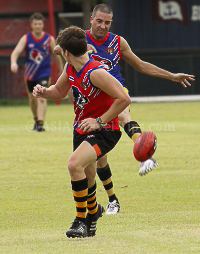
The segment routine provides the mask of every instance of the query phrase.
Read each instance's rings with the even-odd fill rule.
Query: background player
[[[59,100],[65,97],[71,87],[74,95],[74,111],[76,115],[74,125],[74,151],[68,161],[68,168],[70,173],[73,193],[76,206],[76,217],[72,225],[66,233],[68,237],[84,237],[87,231],[88,236],[93,236],[96,231],[96,223],[104,210],[102,206],[96,202],[96,184],[95,180],[96,172],[96,160],[100,158],[114,147],[122,135],[118,123],[118,115],[131,103],[130,98],[121,85],[113,76],[108,73],[100,63],[89,58],[87,51],[86,33],[81,29],[76,27],[69,27],[59,33],[57,42],[62,49],[62,55],[68,63],[62,74],[55,85],[47,88],[38,85],[34,88],[33,95],[36,97],[42,97],[46,99]],[[88,208],[88,214],[86,220],[86,208]]]
[[[50,83],[50,65],[51,61],[50,56],[50,49],[52,53],[55,46],[55,39],[49,34],[43,31],[44,27],[44,16],[40,13],[34,13],[30,18],[30,24],[32,31],[22,36],[17,45],[13,51],[11,55],[11,70],[14,74],[18,72],[18,66],[17,61],[20,54],[22,53],[25,48],[26,52],[26,59],[25,72],[24,76],[29,99],[30,106],[32,111],[35,122],[33,129],[39,131],[44,131],[43,125],[46,112],[46,100],[42,98],[37,99],[32,96],[33,87],[37,84],[48,87]],[[54,55],[59,69],[59,74],[61,74],[63,69],[61,57]]]

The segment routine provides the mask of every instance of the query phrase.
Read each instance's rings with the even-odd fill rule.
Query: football
[[[136,141],[134,145],[134,155],[137,160],[141,162],[145,161],[151,157],[154,153],[156,151],[157,145],[157,138],[154,132],[152,131],[147,130],[147,131],[142,132],[140,136],[136,139]]]

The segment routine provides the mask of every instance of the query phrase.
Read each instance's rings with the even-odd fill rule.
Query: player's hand
[[[97,123],[96,119],[92,118],[87,118],[82,121],[81,122],[79,126],[79,128],[85,132],[89,132],[95,130],[95,129],[99,129],[100,127],[101,126]]]
[[[47,88],[42,86],[38,84],[34,87],[32,94],[34,97],[39,98],[43,96],[46,91]]]
[[[187,74],[181,73],[175,73],[177,74],[173,74],[173,76],[172,81],[179,82],[183,85],[182,86],[186,88],[187,86],[191,86],[190,82],[188,82],[188,80],[195,81],[195,77],[196,76]]]
[[[18,71],[18,64],[16,63],[12,63],[11,66],[11,71],[16,74]]]
[[[94,53],[98,53],[97,52],[96,48],[92,45],[91,44],[87,44],[87,51],[90,53],[92,53],[93,50]]]
[[[53,53],[57,55],[61,55],[62,54],[62,50],[60,46],[58,45],[56,45],[53,50]]]

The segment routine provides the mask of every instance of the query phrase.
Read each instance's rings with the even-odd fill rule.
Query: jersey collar
[[[108,38],[110,36],[110,32],[107,32],[106,36],[102,39],[101,40],[97,40],[97,39],[93,37],[92,32],[91,34],[90,30],[87,31],[89,36],[92,41],[98,45],[100,45],[104,43]]]

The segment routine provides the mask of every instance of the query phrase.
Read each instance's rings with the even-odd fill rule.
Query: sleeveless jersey
[[[103,115],[110,107],[115,100],[110,96],[98,88],[93,85],[90,79],[90,75],[93,70],[100,68],[105,68],[99,62],[92,59],[90,59],[80,71],[81,72],[77,72],[73,66],[69,64],[67,65],[66,70],[70,84],[70,86],[72,89],[74,97],[74,111],[75,113],[74,128],[78,133],[83,134],[88,134],[80,130],[78,126],[81,121],[86,118],[96,118]],[[105,128],[115,129],[119,129],[118,121],[118,117],[116,117],[107,124]]]
[[[87,43],[92,45],[96,48],[97,52],[97,53],[92,52],[91,56],[92,56],[93,59],[98,61],[104,64],[106,70],[113,76],[124,86],[124,80],[120,71],[120,66],[119,61],[122,57],[120,49],[120,36],[114,34],[110,32],[107,33],[105,37],[101,40],[98,40],[94,38],[89,30],[86,31],[86,35]]]
[[[34,36],[33,32],[31,32],[26,34],[26,56],[25,75],[25,79],[30,80],[37,80],[43,77],[49,77],[50,75],[50,40],[51,36],[45,32],[44,33],[43,37],[40,39],[36,39]]]

